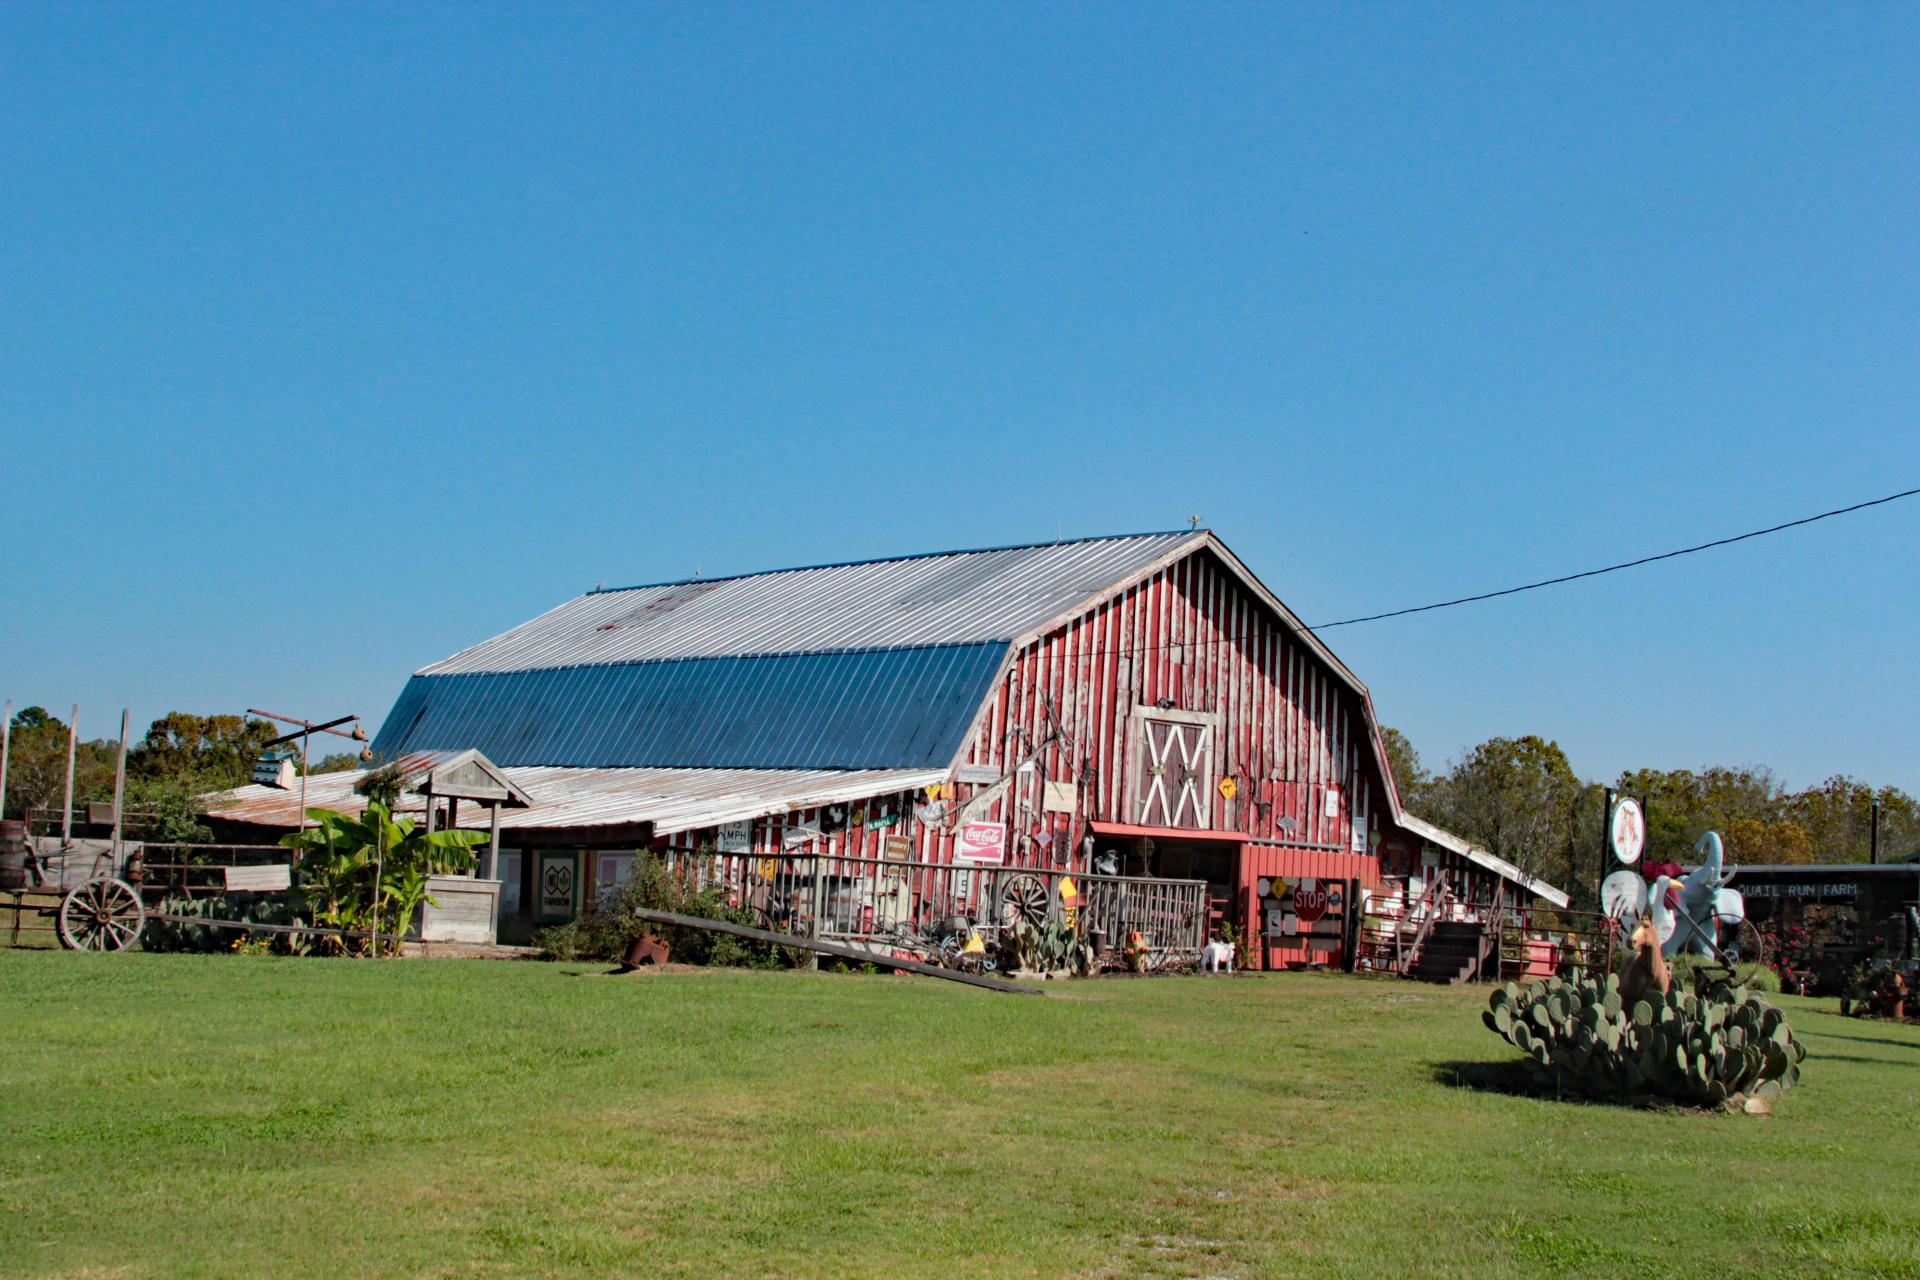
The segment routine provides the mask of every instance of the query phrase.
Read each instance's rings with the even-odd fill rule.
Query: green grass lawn
[[[1833,1016],[1829,1002],[1784,1001],[1809,1049],[1804,1081],[1771,1117],[1649,1112],[1521,1097],[1453,1084],[1461,1067],[1515,1056],[1478,1022],[1484,991],[1312,974],[1058,984],[1045,999],[1008,997],[915,978],[723,971],[607,979],[582,966],[456,961],[371,962],[0,951],[0,1274],[37,1277],[255,1276],[1302,1276],[1920,1276],[1920,1033]]]

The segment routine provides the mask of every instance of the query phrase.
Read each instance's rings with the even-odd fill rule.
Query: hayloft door
[[[1210,823],[1212,724],[1202,717],[1163,713],[1144,713],[1139,717],[1138,772],[1135,788],[1137,823],[1148,826],[1206,828]]]

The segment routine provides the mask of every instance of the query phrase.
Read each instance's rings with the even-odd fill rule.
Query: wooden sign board
[[[224,868],[224,888],[229,891],[266,892],[284,891],[290,888],[290,867],[286,864],[273,864],[250,866],[231,866]]]

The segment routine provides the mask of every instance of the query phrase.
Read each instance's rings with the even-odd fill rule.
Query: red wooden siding
[[[1227,799],[1210,785],[1207,828],[1324,852],[1347,852],[1353,822],[1365,830],[1382,790],[1360,704],[1216,558],[1202,550],[1138,582],[1015,654],[999,690],[985,709],[963,763],[1011,769],[1040,746],[1035,771],[1021,778],[985,816],[1010,823],[1013,859],[1022,862],[1060,862],[1066,849],[1078,850],[1088,819],[1132,823],[1140,820],[1132,780],[1137,744],[1135,709],[1169,699],[1174,710],[1217,715],[1212,773],[1234,779],[1238,794]],[[1079,785],[1079,807],[1073,815],[1041,813],[1041,783],[1048,778]],[[1040,832],[1054,836],[1051,847],[1035,843]]]

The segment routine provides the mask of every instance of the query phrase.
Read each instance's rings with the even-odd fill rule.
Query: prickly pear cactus
[[[1049,972],[1067,971],[1084,977],[1093,970],[1092,946],[1079,937],[1071,927],[1059,922],[1047,922],[1037,927],[1029,922],[1022,920],[1014,922],[1005,940],[1015,969]]]
[[[1511,982],[1493,992],[1482,1020],[1530,1058],[1529,1068],[1537,1082],[1607,1096],[1653,1096],[1693,1104],[1744,1104],[1749,1097],[1764,1100],[1748,1108],[1760,1110],[1797,1082],[1804,1052],[1779,1009],[1746,988],[1717,984],[1699,993],[1648,993],[1629,1008],[1622,1005],[1617,976],[1546,979],[1521,987]]]

